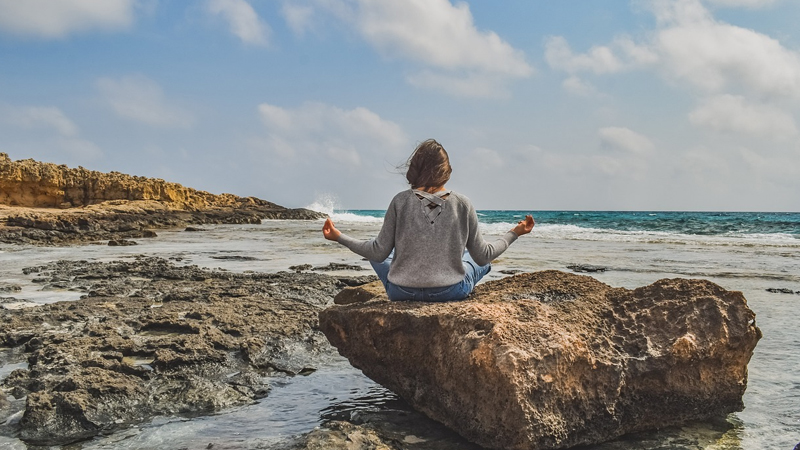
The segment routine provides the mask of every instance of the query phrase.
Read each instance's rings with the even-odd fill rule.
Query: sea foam
[[[314,211],[320,212],[330,217],[334,222],[357,223],[383,223],[382,217],[375,217],[367,215],[351,213],[341,208],[339,200],[337,196],[329,193],[325,193],[316,196],[315,200],[304,208]]]

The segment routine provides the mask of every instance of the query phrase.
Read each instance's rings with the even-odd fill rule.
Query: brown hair
[[[406,163],[407,170],[406,177],[412,188],[419,189],[423,189],[443,186],[450,178],[452,170],[447,153],[440,143],[433,139],[428,139],[418,145]]]

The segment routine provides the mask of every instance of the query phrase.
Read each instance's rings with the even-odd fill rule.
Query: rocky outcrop
[[[214,195],[160,179],[133,176],[117,172],[105,173],[86,169],[82,167],[75,168],[32,160],[11,161],[7,154],[0,152],[0,204],[12,206],[54,208],[82,207],[113,200],[150,200],[169,204],[173,209],[200,210],[215,207],[231,207],[254,206],[280,208],[279,206],[253,197],[243,198],[230,194]]]
[[[373,281],[374,277],[352,278],[310,274],[237,274],[219,270],[203,270],[195,266],[177,266],[161,258],[138,257],[135,261],[109,262],[63,261],[26,269],[44,289],[67,289],[86,292],[87,296],[80,300],[10,311],[0,310],[0,347],[17,349],[27,359],[28,368],[15,370],[0,384],[0,399],[9,394],[25,401],[23,416],[12,433],[31,444],[56,445],[79,440],[145,421],[156,415],[208,413],[236,405],[246,404],[269,394],[271,376],[309,372],[332,356],[334,352],[317,328],[317,314],[344,286]]]
[[[0,242],[12,243],[56,245],[101,240],[115,240],[153,236],[152,229],[182,227],[192,224],[221,223],[237,224],[246,223],[259,223],[264,219],[323,219],[324,214],[304,209],[290,209],[253,197],[238,197],[231,194],[215,195],[159,179],[132,176],[116,172],[106,173],[29,160],[11,161],[6,154],[0,152]]]
[[[379,294],[375,301],[330,307],[320,313],[320,327],[341,354],[372,379],[392,390],[420,411],[456,431],[470,441],[493,449],[556,449],[606,441],[624,434],[700,420],[741,410],[747,379],[747,365],[761,333],[742,294],[703,280],[667,279],[633,290],[613,288],[590,277],[548,270],[483,283],[467,301],[441,304],[387,301]]]

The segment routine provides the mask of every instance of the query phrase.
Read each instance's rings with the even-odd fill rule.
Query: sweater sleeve
[[[338,242],[357,254],[366,258],[371,261],[383,262],[395,247],[395,237],[396,221],[397,217],[395,204],[393,200],[386,212],[381,230],[376,238],[367,240],[357,240],[343,233],[338,237]]]
[[[477,214],[473,206],[470,203],[468,222],[468,237],[466,247],[470,255],[476,263],[482,266],[487,264],[502,254],[518,237],[513,231],[509,231],[499,239],[490,243],[485,241],[479,230]]]

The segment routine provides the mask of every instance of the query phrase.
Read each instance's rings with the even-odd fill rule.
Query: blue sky
[[[800,211],[800,34],[797,30],[800,2],[781,0],[488,1],[408,0],[25,0],[0,0],[0,149],[15,159],[31,158],[99,170],[164,178],[207,191],[257,196],[289,206],[306,206],[321,196],[334,195],[342,208],[384,208],[393,194],[406,187],[395,167],[404,161],[418,141],[434,137],[449,151],[454,171],[449,187],[470,196],[478,209],[697,210]]]

